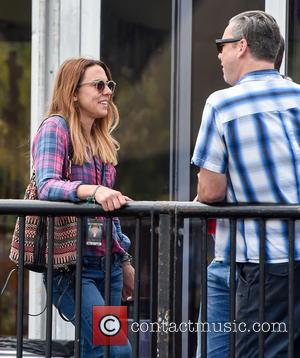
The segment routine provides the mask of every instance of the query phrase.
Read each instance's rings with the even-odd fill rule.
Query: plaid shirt
[[[236,85],[230,88],[213,93],[207,100],[205,107],[192,161],[197,166],[218,173],[225,173],[227,177],[227,201],[235,203],[255,203],[300,204],[300,86],[281,77],[276,70],[265,70],[251,72],[242,77]],[[237,227],[237,261],[244,262],[259,262],[259,227],[256,219],[238,220]],[[273,263],[288,261],[288,230],[286,222],[278,220],[268,220],[266,226],[266,261]],[[229,236],[229,223],[227,219],[219,219],[217,223],[215,252],[216,260],[227,260],[229,256],[230,243]],[[300,221],[296,221],[295,236],[295,259],[300,261]]]
[[[69,133],[66,121],[61,116],[53,116],[44,121],[34,138],[32,150],[34,167],[36,175],[39,199],[42,200],[79,202],[80,200],[77,196],[77,189],[80,184],[101,185],[102,173],[103,168],[105,168],[105,187],[113,188],[116,174],[116,170],[112,164],[107,164],[104,166],[101,160],[94,156],[91,162],[86,162],[82,165],[71,164],[71,177],[69,181],[65,179],[67,171],[68,161],[67,157],[69,142]],[[112,252],[124,253],[128,248],[127,242],[128,238],[122,234],[118,218],[113,218],[113,235],[114,238],[113,243]],[[101,246],[92,246],[84,245],[83,255],[87,256],[104,256],[106,249],[106,241],[104,240]],[[105,218],[99,218],[102,222]],[[104,238],[105,238],[105,228],[104,230]]]

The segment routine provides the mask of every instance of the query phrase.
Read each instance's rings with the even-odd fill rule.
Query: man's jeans
[[[265,304],[264,321],[260,327],[259,318],[260,277],[260,269],[259,264],[247,263],[239,263],[239,283],[237,289],[237,324],[243,324],[243,330],[238,330],[236,337],[236,351],[237,357],[246,358],[259,357],[259,331],[261,330],[264,335],[264,358],[283,358],[288,357],[288,330],[289,319],[288,315],[289,285],[289,267],[288,263],[265,264]],[[294,324],[294,347],[295,357],[299,357],[300,349],[300,262],[296,261],[294,265],[294,310],[293,314]]]
[[[80,357],[95,358],[103,357],[103,347],[92,345],[93,326],[92,319],[92,312],[93,306],[100,306],[104,305],[104,291],[105,279],[104,262],[96,257],[91,257],[83,259],[82,279],[82,299],[81,322],[81,353]],[[66,273],[55,273],[53,280],[53,303],[57,308],[58,304],[62,313],[69,319],[73,320],[75,304],[74,296],[75,292],[74,287],[74,273],[70,272]],[[123,278],[121,265],[120,261],[115,260],[112,266],[111,275],[111,305],[115,306],[119,306],[121,302],[121,294],[123,283]],[[119,358],[131,358],[131,347],[129,342],[124,346],[110,346],[110,357]],[[65,291],[66,286],[70,287]]]
[[[230,276],[230,266],[228,262],[218,262],[213,260],[207,269],[207,325],[209,332],[207,332],[207,357],[212,358],[218,358],[220,357],[225,358],[229,357],[229,333],[219,332],[223,329],[220,326],[229,321],[230,303],[230,292],[229,288]],[[198,332],[197,358],[201,357],[201,325],[199,324]],[[201,311],[200,309],[198,322],[201,323]]]

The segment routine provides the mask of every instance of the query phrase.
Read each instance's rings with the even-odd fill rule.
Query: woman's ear
[[[78,87],[77,87],[74,92],[73,95],[73,101],[76,102],[78,101]]]

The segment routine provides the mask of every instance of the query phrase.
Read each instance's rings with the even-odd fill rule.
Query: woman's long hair
[[[110,71],[106,65],[101,61],[83,58],[65,60],[58,71],[54,85],[52,97],[49,108],[47,113],[47,117],[56,114],[62,115],[65,118],[69,125],[74,154],[73,155],[73,163],[81,165],[87,161],[91,161],[91,154],[99,157],[103,162],[108,163],[117,164],[117,152],[119,148],[119,143],[112,137],[111,133],[117,126],[119,122],[119,114],[117,108],[111,99],[109,103],[108,112],[107,116],[103,118],[99,118],[95,119],[91,132],[91,138],[87,137],[80,122],[78,105],[74,100],[78,86],[81,82],[87,68],[96,65],[102,67],[107,76],[108,80],[112,79]]]

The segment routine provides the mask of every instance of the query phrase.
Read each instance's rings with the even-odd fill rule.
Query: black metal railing
[[[182,321],[182,255],[184,237],[182,231],[184,220],[190,218],[199,218],[201,225],[201,292],[202,302],[201,307],[203,324],[207,319],[207,265],[208,261],[207,250],[208,244],[207,223],[210,218],[230,218],[231,241],[230,280],[230,321],[234,322],[236,309],[235,304],[236,266],[235,262],[236,250],[236,220],[243,218],[252,218],[259,219],[260,233],[260,281],[259,318],[260,322],[264,322],[265,313],[264,309],[265,303],[264,281],[265,277],[265,222],[269,219],[280,218],[288,221],[289,242],[289,313],[288,334],[289,346],[288,357],[294,357],[293,345],[294,333],[294,254],[295,220],[300,219],[300,207],[279,205],[210,206],[189,202],[131,202],[125,207],[112,213],[106,213],[97,205],[77,204],[58,202],[19,200],[0,200],[0,215],[17,215],[21,217],[20,224],[21,239],[24,235],[25,215],[40,215],[49,217],[49,239],[48,262],[52,262],[53,252],[54,217],[69,215],[78,217],[78,231],[75,296],[76,300],[75,319],[75,339],[74,343],[75,357],[80,357],[81,280],[82,243],[84,239],[83,222],[85,216],[105,216],[109,217],[108,224],[107,247],[111,247],[112,216],[132,218],[135,222],[135,241],[133,257],[136,272],[135,281],[135,290],[133,308],[133,322],[140,323],[140,300],[141,274],[140,269],[143,259],[141,255],[141,247],[143,243],[141,232],[142,221],[146,218],[150,221],[150,261],[149,322],[173,322],[179,325]],[[180,331],[166,330],[151,332],[149,351],[149,357],[189,357],[188,352],[182,352],[181,340],[182,336]],[[17,314],[17,357],[22,357],[23,346],[24,288],[24,261],[22,255],[25,243],[20,240],[20,256],[18,273]],[[51,357],[52,337],[52,285],[53,267],[49,264],[47,274],[46,352],[45,357]],[[107,305],[110,301],[110,266],[111,254],[108,250],[106,255],[105,299]],[[133,350],[133,357],[139,357],[140,347],[140,332],[135,332],[133,336],[132,344]],[[230,354],[233,358],[235,354],[235,332],[230,332]],[[262,330],[259,334],[259,345],[260,357],[263,357],[264,347],[264,334]],[[202,357],[206,356],[207,352],[206,339],[206,332],[202,332]],[[105,356],[109,357],[109,347],[105,347]]]

